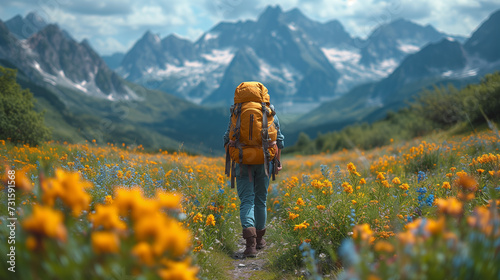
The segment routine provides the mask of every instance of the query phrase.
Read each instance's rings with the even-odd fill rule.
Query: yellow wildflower
[[[107,205],[109,205],[113,203],[113,199],[111,195],[106,195],[105,198],[104,203]]]
[[[447,189],[451,189],[451,186],[449,182],[445,181],[446,182],[443,182],[442,188]]]
[[[115,204],[118,208],[121,215],[127,215],[129,210],[130,210],[135,207],[135,206],[137,202],[138,198],[142,198],[142,191],[139,187],[135,187],[130,189],[121,188],[117,188],[115,191]]]
[[[198,279],[197,276],[199,269],[190,265],[190,258],[179,262],[166,259],[162,259],[162,263],[164,264],[165,268],[160,268],[157,272],[161,279],[170,280],[176,279],[189,280],[193,280]]]
[[[38,245],[38,243],[35,237],[31,236],[29,236],[26,241],[26,247],[31,251],[35,250]]]
[[[289,218],[290,220],[294,220],[295,218],[299,217],[299,214],[295,214],[291,212],[289,212]]]
[[[203,247],[203,244],[202,244],[198,246],[193,249],[193,252],[200,252]]]
[[[141,196],[137,197],[136,197],[134,206],[132,209],[132,218],[136,221],[141,219],[146,216],[150,216],[155,214],[160,209],[158,200],[148,199]]]
[[[343,182],[342,185],[343,189],[344,187],[344,192],[349,193],[353,193],[353,187],[349,184],[347,182]]]
[[[206,226],[213,225],[211,226],[215,226],[215,219],[213,214],[211,214],[207,216],[206,222]]]
[[[119,238],[116,233],[112,232],[93,232],[91,237],[92,243],[92,247],[95,253],[99,254],[106,253],[117,253],[119,250],[120,246],[120,242]]]
[[[310,224],[305,221],[303,223],[296,225],[295,224],[294,231],[304,229],[306,229]]]
[[[182,196],[179,194],[173,193],[169,193],[161,189],[157,189],[156,192],[156,197],[160,207],[171,209],[175,209],[180,210],[181,206],[181,202]]]
[[[122,230],[126,228],[126,224],[120,220],[118,209],[112,205],[102,205],[98,204],[96,207],[96,210],[94,214],[89,214],[89,220],[93,223],[93,227],[97,229],[100,225],[106,230],[111,230],[113,229]]]
[[[367,279],[368,280],[381,280],[381,278],[375,275],[371,274],[370,274]],[[392,138],[391,139],[392,141]]]
[[[445,199],[437,198],[436,203],[440,212],[445,213],[451,215],[457,216],[461,214],[463,210],[463,206],[461,202],[454,197],[450,197],[452,198]]]
[[[203,216],[202,214],[198,212],[193,218],[193,222],[197,223],[203,220]]]
[[[401,190],[408,190],[409,189],[409,185],[406,183],[402,184],[398,186]]]
[[[433,235],[437,235],[443,232],[445,224],[445,219],[442,215],[438,220],[428,219],[427,218],[427,222],[425,226],[426,230],[432,234]]]
[[[375,243],[374,247],[375,251],[380,252],[390,253],[394,252],[394,246],[390,243],[386,241],[381,240],[376,243]]]
[[[56,238],[62,241],[65,241],[67,236],[67,232],[63,222],[63,215],[60,211],[52,209],[51,207],[43,206],[37,204],[33,206],[33,213],[27,218],[22,222],[23,228],[28,232],[37,236],[46,236],[52,238]]]
[[[371,229],[369,224],[365,223],[366,224],[356,225],[353,229],[353,239],[359,239],[365,241],[370,241],[370,243],[373,239],[373,232]]]
[[[484,207],[476,207],[472,216],[469,216],[467,219],[469,226],[474,227],[479,229],[485,234],[489,236],[493,233],[493,229],[494,229],[493,225],[498,221],[493,220],[493,213],[495,212],[490,211],[488,208]]]
[[[347,168],[351,174],[355,173],[356,171],[356,167],[351,161],[347,166]]]
[[[188,249],[190,245],[190,233],[180,225],[179,222],[167,216],[163,215],[163,213],[158,213],[155,215],[147,216],[135,223],[134,230],[137,240],[144,241],[153,240],[152,248],[155,255],[157,256],[161,255],[166,251],[168,251],[176,257],[182,256]]]
[[[416,240],[416,239],[414,235],[411,231],[404,231],[406,232],[401,232],[397,234],[397,238],[400,239],[398,240],[404,244],[414,244]]]
[[[399,178],[398,177],[394,177],[392,181],[392,183],[397,185],[401,184],[401,182]]]
[[[33,190],[33,185],[26,175],[31,167],[27,166],[26,166],[20,170],[15,172],[14,177],[10,178],[14,178],[15,186],[16,188],[25,192],[29,192]],[[12,172],[10,168],[6,166],[5,174],[2,179],[1,177],[0,184],[1,187],[2,180],[5,185],[7,185],[9,181],[13,181],[9,178],[9,172]]]
[[[301,206],[305,206],[305,203],[302,198],[298,198],[297,202],[296,203],[296,204]]]
[[[76,172],[75,173],[67,172],[62,169],[56,169],[56,178],[51,178],[42,183],[43,194],[42,198],[43,202],[50,206],[53,206],[56,198],[60,197],[64,204],[71,208],[74,216],[80,215],[81,211],[89,209],[91,198],[89,194],[85,190],[92,187],[90,183],[81,180],[80,174]]]
[[[139,260],[139,263],[144,264],[148,266],[152,266],[154,263],[154,257],[152,247],[146,242],[140,242],[132,248],[131,253],[134,256]]]
[[[455,180],[455,184],[460,186],[465,190],[467,190],[473,192],[477,190],[478,184],[476,180],[473,177],[469,176],[464,172],[464,174],[458,176],[460,177]]]

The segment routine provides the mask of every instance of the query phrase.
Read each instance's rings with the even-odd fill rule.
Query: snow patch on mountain
[[[227,65],[230,63],[234,56],[234,52],[229,49],[221,50],[215,49],[210,52],[212,53],[205,54],[201,54],[201,55],[205,60],[223,65]]]
[[[303,77],[299,71],[288,65],[283,64],[276,67],[274,67],[269,64],[263,59],[258,59],[259,68],[258,79],[264,83],[274,83],[279,82],[284,88],[285,86],[284,92],[288,95],[294,96],[297,92],[297,81],[301,81]]]
[[[322,50],[325,55],[337,70],[340,70],[346,67],[347,64],[358,64],[361,57],[359,51],[355,50],[346,50],[331,48],[322,48]]]
[[[215,39],[217,39],[219,35],[218,33],[206,33],[204,36],[204,40],[207,41]]]
[[[196,60],[188,60],[180,61],[176,59],[167,63],[162,67],[154,66],[144,70],[139,82],[143,83],[160,85],[167,81],[170,87],[175,90],[175,93],[190,101],[198,104],[213,91],[218,88],[222,79],[225,70],[232,60],[235,54],[232,49],[214,49],[207,53],[200,54]],[[194,89],[203,84],[202,88],[193,93]]]
[[[398,45],[398,49],[405,53],[409,54],[418,52],[420,49],[420,47],[416,45],[411,44],[407,44],[401,43]]]
[[[476,68],[472,69],[467,67],[459,71],[453,71],[451,70],[443,72],[441,76],[447,78],[462,78],[473,77],[478,75],[479,68]]]
[[[137,100],[138,98],[135,92],[126,86],[124,88],[126,92],[122,97],[114,91],[108,94],[104,93],[97,85],[95,81],[95,73],[90,73],[90,80],[88,81],[85,80],[76,82],[72,80],[67,77],[63,70],[58,70],[57,75],[53,75],[44,71],[38,62],[34,60],[31,66],[42,76],[43,81],[48,83],[54,86],[59,86],[75,90],[86,94],[90,96],[101,98],[105,98],[109,100],[114,101],[120,99],[131,100],[129,99]],[[117,98],[118,95],[121,98]],[[97,72],[97,69],[94,71]]]
[[[341,75],[337,85],[336,92],[341,93],[346,93],[356,85],[367,82],[380,80],[388,76],[399,64],[393,59],[387,59],[376,65],[365,66],[359,63],[361,56],[360,51],[356,49],[321,48],[322,51],[329,61]]]
[[[161,39],[156,33],[153,38],[154,38],[156,44],[160,44],[161,43]]]

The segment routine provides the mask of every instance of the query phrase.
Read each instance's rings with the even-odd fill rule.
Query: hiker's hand
[[[282,164],[280,160],[281,156],[281,149],[278,149],[277,157],[278,161],[277,172],[278,170],[278,172],[282,170]]]

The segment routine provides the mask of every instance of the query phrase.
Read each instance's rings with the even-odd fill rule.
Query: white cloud
[[[92,42],[92,47],[98,50],[101,55],[108,55],[112,54],[116,52],[125,52],[132,46],[128,46],[123,44],[114,38],[109,37],[107,38],[98,38]]]
[[[187,33],[187,38],[193,41],[197,40],[203,33],[207,31],[199,28],[188,28]]]
[[[70,0],[42,1],[24,0],[2,0],[1,15],[5,21],[21,11],[25,14],[34,10],[49,22],[56,22],[78,40],[88,38],[100,52],[107,52],[111,44],[110,37],[122,46],[128,47],[148,29],[164,37],[171,33],[176,33],[194,40],[214,26],[217,22],[225,20],[256,19],[267,5],[280,5],[284,11],[297,7],[309,18],[322,22],[338,19],[353,36],[367,37],[373,29],[379,25],[401,17],[423,24],[431,24],[442,32],[468,36],[493,11],[500,8],[500,0],[330,0],[259,0],[255,1],[233,0],[145,0],[141,1],[125,0],[88,0],[74,1]]]

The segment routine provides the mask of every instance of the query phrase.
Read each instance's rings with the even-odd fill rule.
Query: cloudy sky
[[[494,11],[500,9],[500,0],[293,0],[278,0],[274,1],[256,0],[252,1],[236,0],[105,0],[3,0],[0,9],[0,20],[5,21],[18,14],[24,16],[33,10],[50,23],[57,23],[77,40],[89,39],[92,46],[102,55],[110,54],[119,51],[126,52],[148,29],[162,38],[174,33],[194,41],[204,32],[209,30],[220,21],[255,20],[267,5],[280,5],[284,11],[297,7],[309,18],[322,22],[334,19],[339,20],[351,35],[365,38],[378,25],[400,18],[405,18],[421,24],[431,24],[440,31],[456,35],[468,36]]]

